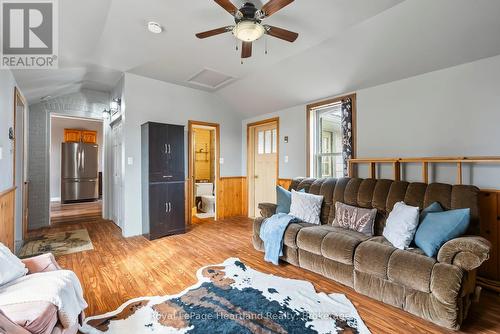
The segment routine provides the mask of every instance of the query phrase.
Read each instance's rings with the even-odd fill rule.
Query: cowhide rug
[[[177,295],[158,297],[147,297],[130,300],[114,311],[103,315],[87,318],[81,329],[83,333],[139,334],[144,333],[284,333],[370,333],[351,303],[344,295],[317,293],[310,282],[284,278],[262,273],[252,269],[237,259],[229,258],[223,264],[204,267],[196,272],[200,282]]]

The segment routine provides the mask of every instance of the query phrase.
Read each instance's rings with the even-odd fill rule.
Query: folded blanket
[[[77,323],[79,314],[88,306],[83,297],[83,290],[77,277],[72,271],[64,270],[57,270],[57,271],[29,274],[0,287],[0,306],[4,306],[12,304],[35,302],[50,302],[58,308],[58,318],[64,328],[69,328]]]
[[[296,219],[295,217],[284,213],[278,213],[264,220],[261,226],[260,233],[260,238],[264,241],[265,255],[264,260],[272,263],[278,265],[279,261],[279,257],[283,255],[282,251],[283,245],[283,239],[284,233],[287,227],[292,221]]]

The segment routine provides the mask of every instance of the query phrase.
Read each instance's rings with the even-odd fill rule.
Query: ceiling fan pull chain
[[[265,55],[269,54],[268,53],[268,41],[267,37],[263,38],[265,39]]]

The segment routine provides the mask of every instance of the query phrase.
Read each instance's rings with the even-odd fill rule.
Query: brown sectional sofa
[[[458,329],[465,318],[475,290],[476,270],[489,256],[490,244],[486,239],[476,236],[466,236],[449,241],[441,248],[436,258],[427,257],[419,248],[404,250],[396,249],[381,235],[388,215],[396,202],[403,201],[409,205],[424,208],[437,201],[446,209],[471,208],[471,222],[468,234],[477,235],[479,231],[478,189],[474,186],[438,184],[411,183],[400,181],[349,178],[335,179],[310,179],[298,178],[293,180],[290,188],[324,196],[320,226],[303,223],[290,224],[285,232],[282,260],[323,275],[350,287],[360,293],[402,309],[446,328]],[[331,226],[335,214],[334,205],[338,201],[355,206],[378,209],[375,225],[375,237],[370,237],[357,232]],[[275,213],[276,204],[263,203],[259,205],[262,216],[254,220],[253,244],[256,249],[263,251],[263,242],[259,236],[260,227],[264,219]]]

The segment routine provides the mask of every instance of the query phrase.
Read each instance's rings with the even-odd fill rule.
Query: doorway
[[[258,204],[266,202],[276,203],[276,186],[278,181],[279,169],[278,159],[279,155],[279,118],[274,118],[252,123],[247,125],[247,155],[248,159],[247,163],[248,201],[248,213],[250,217],[255,217],[259,216]]]
[[[189,189],[188,193],[189,199],[189,211],[190,221],[195,223],[213,220],[217,220],[218,206],[218,200],[217,196],[218,192],[220,144],[220,125],[216,123],[211,123],[195,121],[189,121],[188,126],[189,172]]]
[[[102,219],[102,184],[104,148],[103,141],[103,119],[84,118],[54,114],[50,115],[50,168],[50,225],[70,222],[95,221]]]
[[[13,148],[14,152],[13,167],[13,185],[16,189],[15,194],[15,238],[16,244],[27,239],[28,223],[28,202],[27,163],[27,134],[26,127],[27,121],[26,104],[19,90],[15,87],[14,92],[14,111]]]

